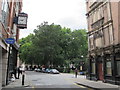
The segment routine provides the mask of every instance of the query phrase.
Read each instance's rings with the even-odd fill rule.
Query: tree
[[[43,23],[37,27],[38,28],[34,30],[35,35],[35,39],[33,41],[34,45],[38,48],[40,53],[41,53],[42,56],[40,57],[44,57],[40,60],[43,61],[40,63],[47,65],[49,64],[54,65],[62,64],[62,63],[64,59],[63,52],[62,54],[63,49],[61,48],[59,44],[62,37],[61,26],[59,25],[55,25],[53,24],[49,25],[45,22],[46,23]]]
[[[21,46],[19,50],[20,58],[22,61],[28,63],[32,65],[34,61],[34,47],[32,41],[32,40],[34,36],[35,35],[31,34],[29,35],[25,38],[23,38],[19,40],[20,46]]]
[[[59,25],[55,25],[54,23],[50,25],[49,26],[47,22],[42,23],[42,24],[37,26],[37,29],[34,30],[34,34],[31,34],[26,37],[27,38],[22,38],[20,41],[21,46],[20,49],[20,56],[21,60],[29,64],[34,64],[43,65],[43,64],[47,66],[52,65],[57,67],[58,66],[62,66],[67,65],[72,62],[79,63],[80,60],[86,60],[87,52],[87,35],[86,30],[82,29],[71,31],[71,29],[69,28],[63,28]]]

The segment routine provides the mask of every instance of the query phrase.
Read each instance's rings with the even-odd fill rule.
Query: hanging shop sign
[[[27,22],[28,14],[24,13],[19,13],[18,16],[17,23],[17,27],[21,29],[27,28]]]
[[[13,38],[9,38],[5,39],[6,43],[9,44],[14,44],[15,43],[15,39]]]

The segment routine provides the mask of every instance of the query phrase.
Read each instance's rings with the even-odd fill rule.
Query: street
[[[24,90],[28,89],[35,90],[41,88],[45,88],[43,89],[48,88],[56,88],[73,89],[77,88],[75,89],[81,89],[79,88],[83,89],[87,88],[80,85],[78,85],[77,86],[76,81],[79,77],[78,75],[78,78],[75,78],[74,74],[66,74],[62,73],[58,74],[50,74],[37,72],[31,71],[26,71],[25,80],[25,86],[23,87],[18,86],[17,88],[17,86],[12,88],[5,88],[1,90],[9,90],[7,89],[11,90],[9,89],[14,90],[12,89],[19,90]],[[19,84],[21,84],[20,82]]]
[[[37,72],[27,72],[26,75],[26,77],[27,75],[26,80],[28,80],[30,86],[31,86],[35,88],[85,88],[85,87],[77,85],[75,82],[75,79],[78,79],[72,74],[61,74],[63,73],[59,74],[49,74]]]

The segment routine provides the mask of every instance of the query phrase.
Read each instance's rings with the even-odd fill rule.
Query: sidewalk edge
[[[76,82],[75,81],[76,84],[81,85],[85,87],[91,88],[97,90],[101,90],[101,89],[93,87],[83,84]]]

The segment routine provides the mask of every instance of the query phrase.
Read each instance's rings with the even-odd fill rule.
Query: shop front
[[[12,78],[13,78],[14,69],[18,68],[17,67],[17,58],[19,45],[16,43],[12,45],[10,45],[9,49],[8,62],[7,73],[6,80],[6,84],[9,84],[10,83]]]
[[[96,80],[100,80],[107,83],[115,84],[120,85],[120,48],[118,47],[113,46],[108,48],[103,50],[101,54],[97,55],[97,53],[94,53],[94,55],[91,54],[89,58],[89,63],[88,67],[89,65],[87,79],[98,81]]]

